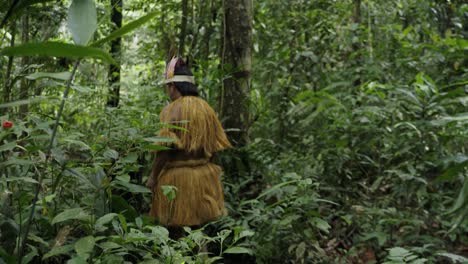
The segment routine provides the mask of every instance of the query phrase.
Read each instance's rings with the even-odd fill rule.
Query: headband
[[[164,74],[165,78],[165,84],[173,82],[188,82],[194,84],[195,84],[194,78],[193,76],[185,75],[176,75],[174,74],[175,70],[175,67],[179,59],[180,58],[174,57],[173,57],[166,68],[166,70]]]
[[[194,84],[195,84],[194,78],[193,76],[183,75],[173,75],[173,77],[165,80],[165,84],[171,83],[174,82],[188,82]]]

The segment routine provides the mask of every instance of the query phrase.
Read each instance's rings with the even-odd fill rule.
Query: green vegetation
[[[87,0],[3,0],[0,4],[0,123],[0,263],[430,263],[468,263],[468,4],[458,0],[437,0],[253,1],[249,0],[201,1],[154,1],[132,0],[117,1]],[[191,64],[202,95],[218,112],[237,148],[221,154],[219,159],[226,171],[223,178],[228,216],[197,230],[186,229],[186,236],[177,242],[169,238],[169,231],[148,217],[151,193],[145,186],[157,141],[169,140],[155,136],[160,128],[159,113],[169,100],[162,90],[162,75],[167,57],[177,52]],[[236,25],[232,15],[246,20]]]

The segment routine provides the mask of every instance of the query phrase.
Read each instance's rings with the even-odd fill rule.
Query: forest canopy
[[[265,1],[242,0],[180,0],[158,1],[132,0],[0,0],[0,263],[416,263],[468,263],[468,4],[460,0],[314,0]],[[159,114],[170,100],[164,89],[165,64],[174,56],[182,57],[191,68],[201,97],[215,109],[234,148],[219,153],[215,160],[225,169],[222,179],[228,215],[200,228],[185,227],[185,237],[172,239],[170,230],[148,215],[152,191],[145,186],[154,156],[170,138],[158,136],[158,132],[169,125],[160,121]],[[169,200],[177,196],[177,187],[163,186],[162,192]]]

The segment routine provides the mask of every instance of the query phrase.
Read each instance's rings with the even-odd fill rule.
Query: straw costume
[[[172,227],[185,226],[198,226],[216,219],[225,214],[223,189],[220,178],[222,171],[221,167],[212,162],[215,153],[231,146],[216,114],[207,102],[197,96],[187,96],[182,95],[163,109],[160,115],[160,121],[167,125],[160,129],[159,136],[174,139],[169,143],[157,143],[169,147],[171,149],[158,152],[154,162],[151,176],[154,183],[151,184],[153,195],[150,215],[158,219],[161,224]],[[173,73],[183,61],[173,57],[166,70],[166,84],[185,82],[194,84],[193,76],[176,74]],[[171,201],[163,194],[162,189],[165,185],[175,186],[177,190],[175,199]]]

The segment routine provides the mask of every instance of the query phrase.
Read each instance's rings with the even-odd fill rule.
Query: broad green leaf
[[[104,157],[108,159],[114,159],[114,160],[118,159],[119,155],[119,153],[115,150],[111,149],[107,149],[103,154]]]
[[[407,256],[411,254],[412,253],[404,248],[398,247],[394,247],[389,250],[389,255],[392,257],[403,257]]]
[[[89,46],[96,47],[106,42],[108,42],[115,39],[120,37],[130,32],[144,24],[149,21],[153,18],[159,13],[157,12],[152,12],[131,22],[114,31],[108,36],[93,43]]]
[[[248,230],[243,230],[245,231],[241,231],[241,233],[239,235],[238,239],[240,239],[244,237],[250,237],[254,235],[255,233],[254,231]]]
[[[468,178],[467,176],[464,180],[464,182],[463,186],[453,207],[450,211],[447,212],[447,214],[450,214],[455,212],[465,206],[465,207],[468,206]]]
[[[117,215],[116,213],[110,213],[101,217],[96,221],[95,225],[95,229],[101,231],[102,227],[106,224],[113,220]]]
[[[14,158],[9,158],[7,161],[0,163],[0,167],[4,166],[15,165],[25,166],[29,165],[33,165],[34,163],[33,161],[29,160]]]
[[[68,27],[72,35],[75,44],[80,45],[84,45],[88,44],[94,33],[97,27],[97,19],[96,8],[94,0],[73,0],[73,1],[69,8],[68,13]]]
[[[67,80],[71,77],[71,73],[69,72],[60,72],[56,73],[42,72],[36,72],[26,76],[27,79],[34,80],[45,78],[49,78],[61,80]]]
[[[105,62],[113,64],[117,64],[113,58],[106,52],[100,49],[64,43],[62,42],[42,42],[40,43],[28,43],[12,47],[8,47],[0,51],[0,55],[11,56],[44,56],[74,58],[92,58],[99,59]]]
[[[134,184],[120,180],[115,180],[111,183],[116,187],[121,187],[118,189],[123,189],[132,193],[151,193],[151,190],[143,186]]]
[[[71,208],[73,209],[68,209],[55,216],[51,223],[54,224],[55,224],[69,220],[75,219],[80,220],[87,219],[89,216],[90,215],[81,208]]]
[[[225,254],[247,254],[251,255],[253,254],[251,250],[247,248],[243,247],[231,247],[224,251]]]
[[[167,150],[171,149],[171,148],[164,146],[152,144],[148,144],[150,145],[145,145],[144,148],[145,150],[158,151]]]
[[[72,146],[73,146],[74,149],[82,151],[85,150],[91,150],[91,147],[86,144],[85,142],[78,140],[70,139],[66,138],[62,140],[64,141],[62,142],[67,143]]]
[[[7,178],[2,178],[0,179],[0,183],[7,182],[12,182],[21,181],[29,183],[38,183],[35,179],[28,177],[9,177]]]
[[[81,256],[92,252],[95,244],[95,240],[93,236],[88,236],[86,237],[81,238],[74,244],[74,248],[77,253],[77,254]]]
[[[464,257],[463,256],[450,253],[438,253],[435,255],[443,256],[448,258],[452,261],[456,262],[457,263],[468,263],[468,258]]]
[[[65,246],[58,247],[54,247],[47,253],[43,256],[42,260],[44,260],[51,257],[61,255],[62,255],[66,254],[74,249],[73,245],[63,245]]]
[[[176,198],[177,188],[177,187],[170,185],[162,185],[161,188],[162,191],[164,196],[170,201],[174,200]]]
[[[34,97],[32,98],[26,99],[24,100],[20,100],[12,102],[1,104],[0,105],[0,109],[3,108],[17,107],[18,106],[25,105],[42,102],[43,101],[49,100],[52,98],[44,97]]]
[[[104,242],[97,245],[102,249],[103,249],[104,252],[107,251],[114,249],[121,248],[122,246],[116,243],[112,242]]]
[[[16,146],[16,141],[14,141],[1,145],[0,146],[0,152],[7,151],[9,151],[15,148]]]
[[[323,231],[328,233],[328,232],[331,227],[326,221],[322,219],[317,217],[314,217],[310,219],[310,223],[319,229]]]
[[[66,263],[67,264],[87,264],[89,263],[85,260],[90,256],[88,255],[87,254],[86,258],[81,257],[83,256],[78,256],[68,260]]]

